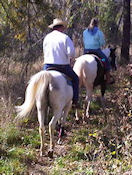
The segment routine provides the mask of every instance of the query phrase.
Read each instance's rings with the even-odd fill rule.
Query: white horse
[[[53,152],[55,143],[54,142],[54,132],[57,121],[60,121],[62,126],[64,124],[67,116],[70,109],[72,103],[73,91],[71,85],[68,85],[66,79],[62,73],[52,70],[48,71],[41,71],[36,74],[32,76],[30,80],[26,90],[25,99],[24,103],[20,106],[17,106],[16,109],[18,114],[16,120],[17,121],[19,121],[19,119],[24,119],[24,117],[28,115],[32,109],[36,101],[37,113],[38,111],[39,130],[41,142],[40,153],[41,157],[44,153],[44,129],[45,131],[44,123],[45,117],[49,117],[47,116],[46,115],[47,107],[50,106],[53,112],[53,116],[49,124],[50,144],[50,148],[48,153],[49,157],[53,157]]]
[[[80,87],[83,86],[86,88],[86,99],[85,99],[87,104],[86,105],[86,117],[89,117],[89,109],[90,103],[92,96],[92,94],[94,87],[100,85],[101,87],[101,101],[104,107],[104,96],[106,88],[105,74],[104,67],[99,59],[96,58],[98,57],[93,54],[85,54],[76,59],[76,61],[73,68],[77,75],[78,75],[80,84]],[[111,48],[109,45],[109,47],[102,50],[105,55],[110,59],[111,67],[115,69],[116,71],[116,65],[115,61],[116,57],[115,52],[116,48]],[[76,120],[80,119],[79,118],[78,115],[78,110],[76,110]]]
[[[104,79],[104,67],[100,61],[101,60],[97,59],[95,55],[90,54],[86,54],[77,58],[73,68],[76,73],[77,74],[79,78],[80,88],[83,86],[86,88],[86,106],[86,113],[85,115],[88,119],[89,115],[89,110],[90,102],[92,97],[92,93],[95,86],[100,85],[101,85],[102,100],[103,102],[103,99],[106,87],[106,83]],[[79,120],[78,111],[77,109],[76,114],[76,120]]]

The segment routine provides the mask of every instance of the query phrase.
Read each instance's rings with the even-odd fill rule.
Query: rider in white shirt
[[[69,77],[71,78],[73,86],[73,104],[77,105],[78,100],[79,88],[79,79],[78,77],[70,65],[70,59],[73,58],[74,58],[75,52],[75,50],[73,42],[70,38],[69,36],[64,33],[63,33],[66,27],[66,22],[65,22],[60,19],[54,19],[53,22],[53,24],[49,25],[49,29],[50,28],[53,30],[49,34],[48,33],[44,39],[43,43],[44,61],[44,70],[51,68],[51,67],[56,69],[65,74]]]

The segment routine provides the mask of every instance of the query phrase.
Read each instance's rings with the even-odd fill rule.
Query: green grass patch
[[[11,174],[15,175],[19,174],[23,174],[27,171],[28,165],[29,164],[34,161],[36,161],[36,152],[34,148],[39,147],[39,136],[37,130],[33,130],[29,132],[20,130],[17,128],[13,127],[13,125],[11,125],[6,128],[4,128],[0,129],[0,170],[0,174]],[[27,135],[27,134],[31,134],[32,135]]]
[[[31,162],[35,161],[36,158],[35,151],[27,149],[26,149],[23,147],[13,147],[8,150],[6,150],[7,152],[7,154],[0,157],[0,173],[2,174],[6,173],[4,174],[24,174],[25,171],[27,171],[27,167]]]
[[[27,131],[27,133],[23,138],[23,144],[26,145],[27,145],[33,148],[39,148],[40,146],[40,138],[38,128],[30,131]]]
[[[0,142],[4,145],[2,146],[7,146],[18,145],[22,144],[23,133],[21,132],[13,126],[12,125],[8,125],[10,126],[7,126],[7,128],[4,128],[0,129]]]
[[[16,159],[9,159],[7,158],[3,160],[0,160],[0,174],[13,174],[11,175],[16,174],[24,174],[24,173],[27,169],[27,167],[23,164],[21,163],[19,159],[15,158]]]
[[[70,157],[61,157],[55,160],[57,161],[54,162],[54,166],[53,167],[50,171],[50,174],[53,175],[77,175],[82,174],[89,175],[93,175],[93,171],[94,172],[92,167],[91,166],[87,166],[86,164],[87,162],[83,160],[79,161],[77,159],[77,161],[70,159],[68,158]]]

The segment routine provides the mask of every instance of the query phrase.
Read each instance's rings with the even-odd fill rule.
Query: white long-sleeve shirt
[[[70,58],[73,58],[75,54],[75,50],[74,45],[72,41],[69,36],[59,31],[55,30],[54,29],[51,33],[47,34],[43,42],[43,46],[44,60],[44,64],[56,64],[63,65],[70,64]]]

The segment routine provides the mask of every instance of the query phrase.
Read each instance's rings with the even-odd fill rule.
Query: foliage
[[[4,26],[5,25],[10,25],[10,29],[13,29],[18,35],[18,36],[23,34],[23,37],[20,38],[24,39],[25,34],[24,36],[23,32],[27,32],[28,30],[29,25],[31,26],[29,27],[36,29],[34,30],[40,29],[44,30],[44,28],[46,28],[48,24],[52,20],[55,9],[54,9],[47,3],[40,0],[41,1],[31,1],[23,0],[25,1],[17,0],[13,0],[7,1],[9,0],[3,1],[1,0],[0,3],[2,11],[1,16],[0,14],[0,19]],[[5,18],[2,17],[4,16]],[[16,37],[17,39],[17,36]],[[18,38],[19,40],[19,37]]]
[[[25,55],[23,59],[28,61],[35,60],[35,56],[36,54],[36,59],[41,52],[42,55],[42,51],[38,52],[39,53],[35,52],[37,48],[39,51],[41,47],[36,44],[33,48],[33,44],[37,42],[39,38],[43,36],[43,32],[47,29],[48,24],[51,23],[51,22],[54,17],[55,12],[56,14],[56,8],[51,6],[50,4],[46,2],[41,0],[39,1],[31,1],[23,0],[25,1],[17,0],[9,0],[11,1],[5,0],[5,1],[1,0],[0,3],[1,12],[0,17],[1,24],[0,33],[2,34],[0,37],[0,43],[2,43],[2,45],[1,46],[5,54],[5,51],[12,53],[12,54],[17,51],[21,52],[21,57],[18,59],[21,59],[23,50],[26,47]],[[5,43],[9,43],[6,46]],[[8,33],[6,32],[8,29]],[[31,53],[31,49],[32,47],[32,51]]]
[[[66,175],[85,174],[90,175],[103,174],[131,174],[132,168],[132,155],[131,157],[132,139],[131,129],[132,123],[132,112],[131,107],[132,101],[131,74],[131,65],[123,67],[119,67],[115,74],[116,84],[107,89],[106,98],[106,108],[103,110],[98,99],[95,98],[99,95],[98,90],[94,91],[95,95],[90,108],[90,117],[86,123],[82,123],[81,119],[79,124],[75,123],[74,112],[72,109],[66,124],[67,135],[63,140],[63,145],[56,145],[54,158],[51,160],[46,156],[40,158],[38,154],[40,145],[40,140],[38,128],[38,124],[35,119],[29,123],[25,123],[25,128],[17,128],[13,125],[7,125],[13,121],[16,114],[14,109],[14,105],[22,103],[23,98],[27,81],[32,74],[41,69],[42,64],[38,59],[42,52],[42,39],[37,43],[47,32],[47,27],[52,21],[54,17],[63,17],[63,19],[68,19],[71,35],[77,42],[77,46],[81,46],[81,40],[82,30],[88,25],[90,20],[93,16],[97,16],[100,21],[101,27],[106,35],[107,41],[110,42],[116,40],[117,36],[112,32],[118,29],[117,22],[119,15],[120,5],[117,9],[113,0],[91,0],[61,1],[57,0],[52,2],[41,0],[28,1],[14,0],[0,0],[0,6],[1,10],[0,17],[0,49],[1,61],[0,65],[1,71],[0,80],[0,105],[1,109],[0,114],[0,174],[26,174],[40,173],[54,175]],[[48,132],[46,132],[45,142],[46,150],[48,150],[49,140]],[[27,69],[29,65],[29,61],[35,61],[37,58],[37,61]],[[80,116],[84,116],[84,111],[80,109]],[[57,140],[57,133],[55,133],[55,140]],[[32,115],[36,116],[35,111]],[[20,59],[23,63],[18,62]],[[84,101],[81,102],[82,106]],[[21,99],[17,97],[22,97]]]
[[[75,35],[75,38],[77,38],[79,45],[82,41],[82,31],[89,25],[91,18],[96,17],[99,19],[101,29],[103,30],[106,37],[107,43],[115,43],[118,41],[119,41],[120,36],[120,32],[118,29],[118,22],[120,17],[119,12],[120,14],[121,5],[116,3],[115,2],[114,0],[96,1],[89,1],[87,0],[83,1],[74,1],[74,4],[71,0],[68,5],[69,7],[70,5],[71,13],[69,12],[67,17],[69,20],[69,25],[72,29],[72,35]],[[75,10],[78,9],[77,11]],[[118,36],[117,34],[118,31]]]
[[[123,31],[122,38],[121,53],[121,59],[122,63],[128,64],[130,60],[129,54],[130,42],[130,35],[131,19],[131,9],[130,11],[131,5],[131,1],[129,0],[127,1],[123,1]]]
[[[110,43],[117,43],[117,41],[119,42],[118,38],[120,33],[118,30],[118,24],[117,26],[118,17],[118,13],[120,9],[120,7],[115,3],[116,2],[112,0],[108,0],[106,1],[100,5],[99,3],[98,5],[100,10],[100,14],[99,16],[101,28],[102,28],[106,36],[107,42]],[[117,37],[117,32],[119,32],[118,35]]]
[[[31,1],[23,0],[25,1],[17,0],[0,0],[0,9],[1,7],[0,20],[1,24],[0,31],[1,35],[0,36],[0,41],[1,45],[0,46],[2,53],[9,53],[15,55],[12,53],[22,53],[17,60],[24,60],[28,62],[33,61],[38,58],[38,56],[42,55],[42,44],[43,38],[48,31],[47,26],[52,23],[53,18],[60,17],[68,21],[68,27],[69,25],[68,34],[75,40],[75,44],[82,46],[82,33],[83,29],[87,27],[92,17],[98,17],[100,21],[101,27],[106,35],[107,41],[112,43],[118,40],[117,32],[118,28],[117,23],[119,17],[120,9],[120,4],[117,5],[114,0],[98,1],[94,1],[96,0],[91,1],[87,0],[83,1],[75,0],[77,1],[61,1],[63,2],[53,0],[52,2],[48,1],[38,0],[40,1]]]

